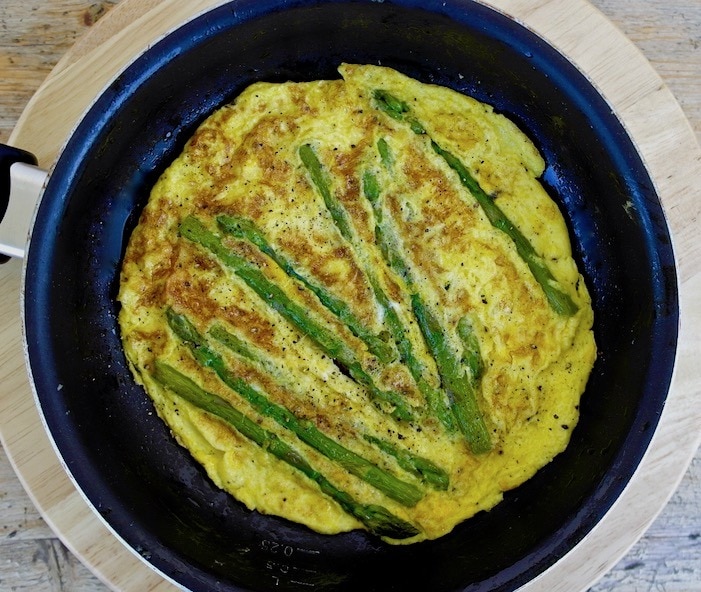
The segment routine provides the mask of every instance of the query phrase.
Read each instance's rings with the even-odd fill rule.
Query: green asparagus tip
[[[402,468],[436,489],[446,491],[449,485],[449,477],[448,473],[431,461],[427,459],[412,453],[391,443],[369,434],[365,434],[364,438],[384,452],[394,457]]]
[[[366,171],[363,175],[363,191],[366,198],[372,203],[373,203],[379,198],[380,192],[379,184],[376,176],[370,171]]]
[[[387,142],[384,138],[380,138],[377,142],[377,148],[380,155],[381,161],[384,167],[388,169],[392,166],[394,159],[390,148]]]
[[[373,97],[378,107],[388,115],[396,120],[401,121],[404,119],[405,114],[409,112],[409,107],[407,103],[399,99],[387,91],[380,89],[375,89],[372,94]]]
[[[425,134],[426,130],[421,123],[410,114],[410,109],[407,103],[399,99],[387,91],[380,89],[373,90],[373,97],[379,109],[397,121],[404,121],[408,123],[413,132],[419,135]]]
[[[391,514],[386,508],[376,505],[369,505],[359,508],[356,514],[362,514],[362,516],[357,516],[366,526],[370,532],[377,536],[400,540],[410,538],[419,534],[420,532],[415,526]]]
[[[299,147],[298,151],[300,158],[312,181],[321,195],[332,218],[342,236],[347,240],[352,241],[353,235],[348,215],[340,201],[334,196],[329,186],[324,169],[312,146],[308,144],[304,144]]]
[[[470,319],[466,315],[458,321],[457,332],[463,344],[463,360],[470,372],[472,381],[477,383],[481,378],[484,370],[484,366],[481,354],[479,342],[474,332]]]

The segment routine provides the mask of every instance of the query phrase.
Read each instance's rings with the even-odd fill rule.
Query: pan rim
[[[78,488],[79,490],[81,489],[79,488]],[[34,384],[33,382],[32,384]],[[50,433],[50,432],[49,431],[49,433]]]

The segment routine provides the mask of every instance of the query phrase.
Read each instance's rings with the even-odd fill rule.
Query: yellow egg
[[[284,517],[326,534],[365,528],[392,543],[403,544],[438,538],[478,512],[487,511],[565,449],[578,419],[578,405],[596,356],[590,295],[572,257],[567,227],[557,206],[538,181],[545,164],[531,141],[508,119],[483,103],[446,88],[424,84],[386,67],[342,64],[341,79],[299,83],[257,83],[206,119],[156,184],[125,252],[119,293],[121,338],[131,367],[175,437],[205,469],[212,480],[252,510]],[[426,477],[426,465],[443,479],[439,484]],[[187,325],[190,334],[174,326],[174,318]],[[394,526],[376,525],[387,518]]]

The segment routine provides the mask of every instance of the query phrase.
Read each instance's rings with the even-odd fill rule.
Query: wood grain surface
[[[51,70],[66,54],[98,20],[118,4],[118,0],[91,3],[65,0],[0,0],[0,142],[7,141],[31,97]],[[652,590],[683,592],[701,591],[701,455],[697,453],[677,492],[646,533],[621,561],[592,588],[592,592],[614,591],[628,592]],[[67,550],[40,516],[15,474],[4,451],[0,447],[0,591],[35,592],[96,592],[109,589]],[[592,0],[594,4],[634,42],[662,77],[683,108],[697,139],[701,140],[701,0]]]

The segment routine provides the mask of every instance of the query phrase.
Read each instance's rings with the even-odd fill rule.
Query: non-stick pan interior
[[[162,40],[125,71],[97,101],[71,139],[52,174],[40,207],[26,261],[25,296],[26,337],[32,375],[49,431],[78,486],[115,532],[162,573],[191,590],[513,590],[556,562],[597,523],[630,479],[654,431],[669,385],[676,345],[678,314],[674,261],[664,216],[650,179],[619,121],[584,76],[537,36],[495,11],[470,1],[286,2],[243,0],[208,12]],[[204,117],[253,82],[337,78],[336,68],[342,61],[388,65],[420,80],[448,86],[490,103],[517,122],[540,148],[548,164],[543,182],[562,208],[571,229],[575,252],[592,292],[599,357],[581,405],[581,420],[566,451],[491,511],[472,518],[438,541],[394,548],[359,532],[325,537],[283,520],[251,512],[212,485],[202,471],[174,441],[126,367],[116,321],[119,266],[126,242],[153,183]]]

